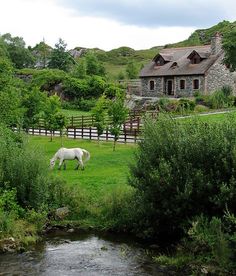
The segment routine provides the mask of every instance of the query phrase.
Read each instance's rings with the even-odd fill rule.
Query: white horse
[[[73,160],[77,159],[78,163],[75,169],[77,170],[79,167],[80,165],[83,171],[84,169],[84,163],[86,162],[90,159],[90,154],[87,150],[79,148],[69,148],[71,149],[65,148],[60,148],[53,157],[50,161],[50,166],[52,169],[55,165],[57,159],[59,159],[59,165],[58,169],[61,169],[62,164],[64,163],[64,169],[66,169],[66,165],[65,160]],[[83,161],[83,156],[84,158],[84,162]]]

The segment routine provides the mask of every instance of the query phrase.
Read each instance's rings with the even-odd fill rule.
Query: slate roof
[[[222,53],[221,51],[218,55],[211,55],[211,45],[207,45],[203,46],[199,46],[176,48],[170,48],[162,49],[159,54],[155,56],[151,63],[147,64],[140,72],[140,77],[145,77],[168,76],[193,75],[204,75],[206,72],[214,63]],[[197,52],[202,59],[200,63],[196,64],[192,64],[189,58],[188,58],[193,51]],[[166,62],[165,65],[157,66],[155,61],[160,54]],[[172,64],[175,62],[176,64]]]

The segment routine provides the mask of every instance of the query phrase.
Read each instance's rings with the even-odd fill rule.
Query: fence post
[[[90,140],[92,140],[92,136],[91,125],[89,129],[89,134]]]
[[[74,119],[72,115],[71,117],[71,122],[72,128],[74,125]]]
[[[83,136],[84,132],[84,116],[82,114],[82,132],[81,130],[82,137],[83,139],[84,134]]]
[[[74,139],[76,139],[76,128],[74,126]]]
[[[108,128],[106,128],[106,141],[108,141]]]

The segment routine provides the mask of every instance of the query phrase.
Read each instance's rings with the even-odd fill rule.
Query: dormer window
[[[159,54],[155,56],[153,60],[155,62],[156,66],[162,66],[170,61],[171,61],[171,56],[162,54]]]
[[[190,52],[192,53],[186,58],[190,59],[191,64],[199,64],[202,60],[206,58],[206,53],[199,53],[194,50],[195,51]]]

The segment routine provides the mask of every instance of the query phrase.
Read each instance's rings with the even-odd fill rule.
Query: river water
[[[41,275],[46,276],[50,275],[61,276],[79,275],[84,276],[114,276],[119,275],[130,276],[136,275],[140,276],[149,275],[177,275],[159,267],[153,261],[146,248],[135,242],[129,242],[126,238],[115,235],[107,236],[100,236],[95,234],[71,233],[59,233],[46,237],[44,241],[37,245],[34,250],[18,254],[6,254],[0,255],[0,275],[14,276],[19,275]]]

